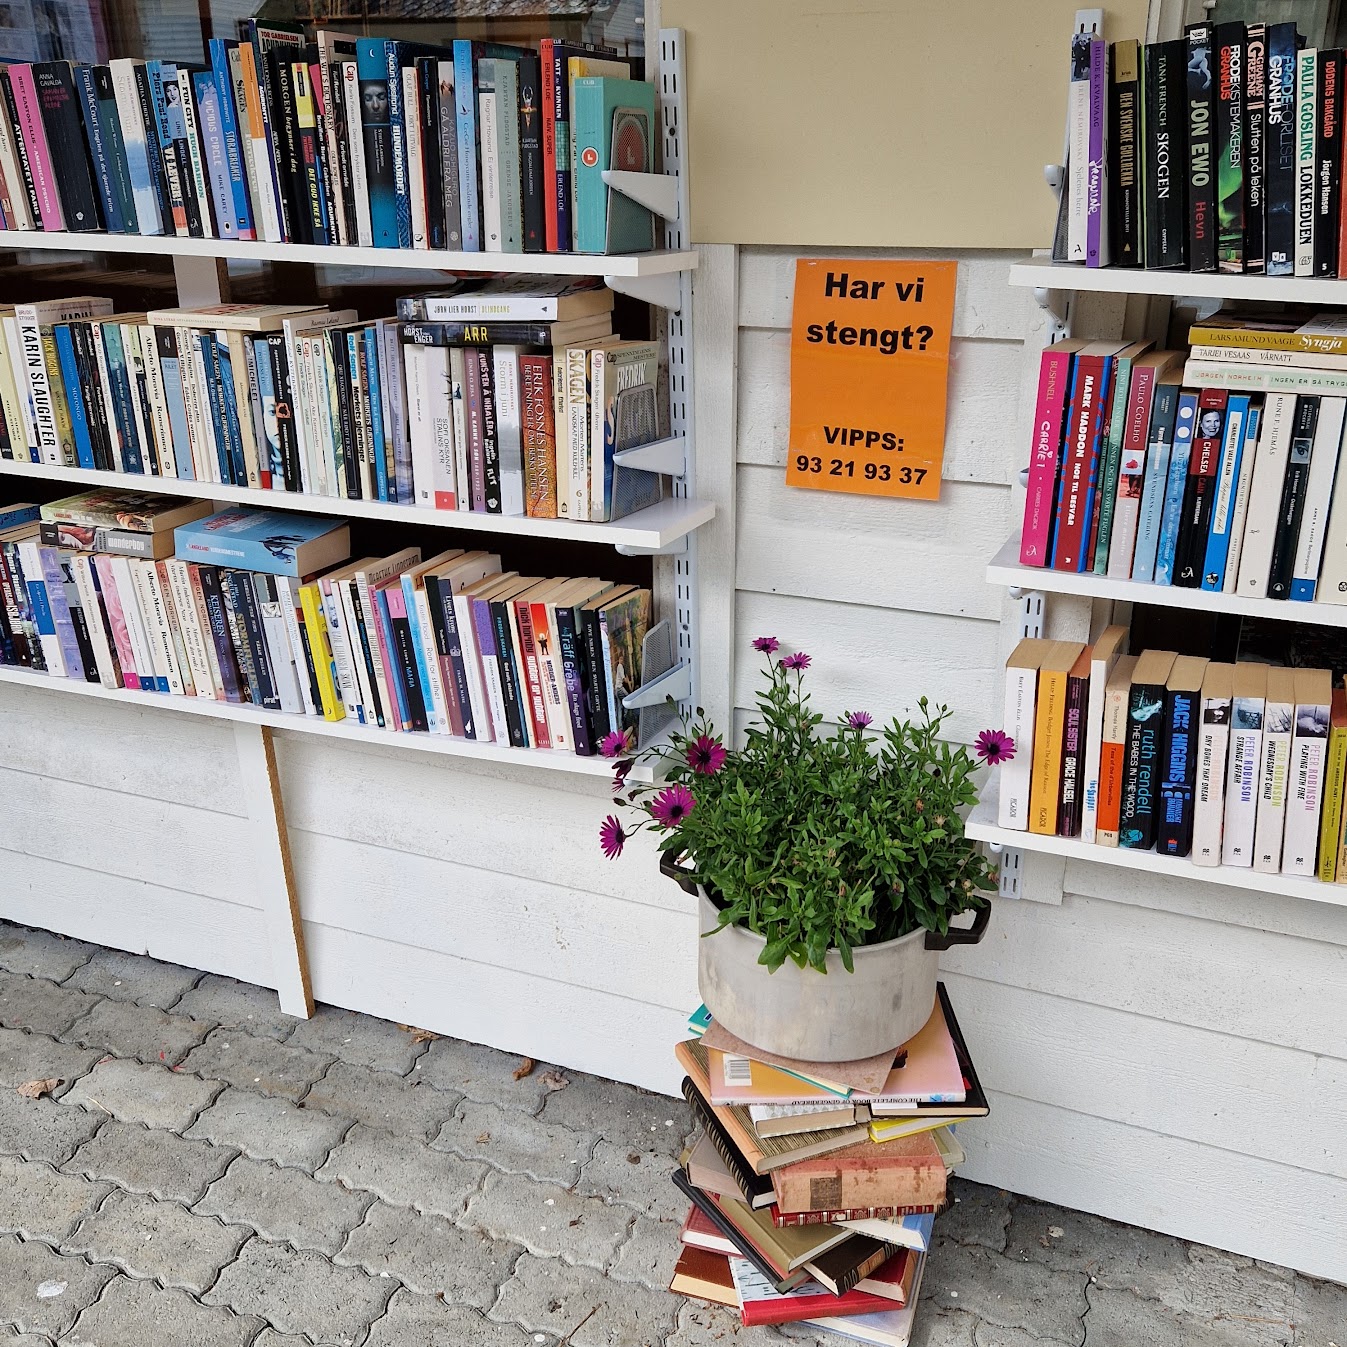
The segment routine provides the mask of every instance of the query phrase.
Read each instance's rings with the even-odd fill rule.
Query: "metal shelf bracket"
[[[680,312],[682,303],[682,278],[680,274],[669,272],[650,276],[632,277],[605,275],[603,280],[610,290],[628,295],[641,301],[675,313]]]
[[[687,461],[685,438],[679,435],[613,453],[614,465],[679,477],[684,476]]]
[[[689,699],[691,692],[691,672],[687,663],[680,661],[677,665],[626,695],[623,700],[624,707],[630,710],[661,706],[670,698],[677,702]]]
[[[607,186],[650,210],[667,221],[677,221],[679,208],[677,180],[665,174],[636,172],[609,169],[602,172],[602,179]]]

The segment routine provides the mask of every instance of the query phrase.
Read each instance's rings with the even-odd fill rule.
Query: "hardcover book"
[[[65,229],[72,232],[90,232],[102,229],[104,225],[80,111],[80,103],[69,63],[63,60],[34,64],[32,74],[49,149],[57,169],[56,185],[60,195]]]
[[[1294,275],[1299,276],[1314,276],[1317,201],[1317,171],[1318,77],[1319,51],[1312,49],[1299,52],[1296,65],[1297,133],[1296,150]]]
[[[607,169],[635,172],[654,171],[655,87],[648,82],[600,77],[583,77],[573,81],[571,93],[575,144],[575,251],[589,253],[626,253],[650,250],[655,246],[655,222],[652,211],[604,184],[602,174]]]
[[[1267,29],[1264,23],[1250,23],[1247,28],[1245,48],[1244,230],[1244,269],[1246,273],[1263,273],[1266,266],[1265,243],[1267,200],[1267,170],[1265,157],[1268,140],[1267,107]]]
[[[1112,65],[1110,85],[1110,183],[1110,235],[1113,248],[1113,265],[1138,266],[1142,259],[1142,216],[1140,154],[1142,107],[1142,69],[1141,46],[1134,38],[1112,44]]]
[[[1342,96],[1343,54],[1341,50],[1319,51],[1317,65],[1317,116],[1315,133],[1313,274],[1317,276],[1336,276],[1338,272],[1343,100]]]

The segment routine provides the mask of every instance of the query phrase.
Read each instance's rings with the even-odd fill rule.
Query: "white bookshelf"
[[[1089,572],[1079,573],[1022,565],[1019,560],[1020,537],[1018,533],[1009,538],[988,564],[986,575],[988,582],[1018,590],[1076,596],[1092,599],[1184,609],[1190,611],[1240,615],[1331,627],[1347,627],[1347,605],[1282,601],[1116,579]]]
[[[997,822],[998,802],[997,784],[994,773],[965,824],[967,835],[998,850],[1009,848],[1042,853],[1063,858],[1158,874],[1174,879],[1204,882],[1269,894],[1278,894],[1347,907],[1347,885],[1327,884],[1312,878],[1259,872],[1249,868],[1195,865],[1190,859],[1164,856],[1156,852],[1100,846],[1072,838],[1036,834],[1000,827]]]

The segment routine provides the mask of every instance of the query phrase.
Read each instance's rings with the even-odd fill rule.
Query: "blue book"
[[[211,333],[199,333],[196,338],[203,360],[208,409],[211,417],[212,439],[215,450],[218,470],[222,484],[236,484],[233,479],[232,456],[223,403],[216,341]]]
[[[482,251],[481,225],[480,164],[477,131],[477,107],[474,46],[481,46],[467,40],[455,40],[453,44],[456,114],[462,224],[462,251]]]
[[[40,505],[23,503],[6,506],[0,506],[0,531],[5,531],[23,524],[40,521]]]
[[[38,550],[47,600],[65,671],[66,677],[80,681],[85,680],[85,670],[65,588],[67,578],[63,570],[61,553],[54,547],[40,546]]]
[[[1180,397],[1161,519],[1154,578],[1155,584],[1172,585],[1178,539],[1182,523],[1183,504],[1196,419],[1198,393],[1185,391]]]
[[[80,104],[86,140],[107,233],[126,233],[119,197],[114,183],[114,170],[104,131],[104,125],[93,68],[85,64],[73,64],[72,71]]]
[[[213,341],[223,423],[230,462],[233,485],[247,486],[247,471],[243,448],[240,415],[232,365],[232,358],[226,337],[217,333]],[[251,407],[245,412],[251,415]]]
[[[69,324],[54,325],[53,333],[58,359],[61,380],[66,397],[77,454],[78,463],[81,468],[94,469],[96,465],[83,393],[83,384],[80,376]]]
[[[1177,666],[1166,694],[1164,740],[1159,766],[1159,801],[1155,816],[1156,850],[1160,854],[1184,857],[1191,853],[1194,796],[1201,704],[1201,674],[1181,674]],[[1198,686],[1174,687],[1175,676]]]
[[[91,77],[96,91],[102,135],[111,170],[112,184],[123,224],[122,232],[133,235],[140,232],[137,207],[131,173],[131,162],[124,130],[122,126],[111,69],[108,65],[91,66]]]
[[[22,567],[17,578],[22,580],[28,596],[31,623],[38,636],[38,649],[34,651],[35,656],[41,655],[41,669],[52,672],[52,662],[48,660],[48,641],[56,645],[58,654],[60,649],[46,584],[38,565]]]
[[[423,631],[414,595],[415,585],[409,572],[404,571],[400,578],[403,603],[406,612],[412,647],[417,668],[417,678],[428,727],[432,732],[441,729],[447,732],[448,726],[439,726],[432,696],[428,662],[426,658],[427,641],[433,645],[434,635]]]
[[[645,172],[654,170],[655,92],[651,82],[587,76],[571,81],[571,121],[574,140],[574,251],[588,253],[626,253],[654,249],[655,225],[652,211],[618,192],[609,190],[601,176],[609,168]]]
[[[185,201],[182,165],[178,163],[176,141],[180,136],[185,140],[185,126],[178,101],[174,98],[173,107],[177,113],[176,119],[170,110],[168,89],[178,92],[176,76],[177,70],[175,64],[148,59],[144,67],[148,80],[158,146],[163,165],[165,188],[168,194],[169,216],[165,224],[172,223],[176,232],[185,233]],[[179,216],[183,225],[179,229]]]
[[[412,248],[412,240],[409,171],[406,148],[405,117],[402,78],[402,50],[405,44],[391,39],[384,44],[384,49],[389,95],[389,114],[396,215],[397,247]],[[417,109],[412,109],[412,116],[417,115]]]
[[[154,330],[161,374],[175,454],[175,461],[178,477],[185,480],[195,480],[195,471],[192,459],[181,372],[181,362],[175,334],[172,328],[159,327]]]
[[[378,342],[376,329],[371,325],[364,329],[364,353],[371,417],[371,438],[377,494],[380,501],[390,501],[387,452],[384,428],[382,402],[382,383],[379,366]]]
[[[1228,401],[1221,458],[1215,485],[1216,489],[1202,570],[1201,589],[1211,592],[1222,592],[1229,548],[1236,490],[1251,416],[1250,401],[1249,396],[1232,394]]]
[[[1131,579],[1147,583],[1153,582],[1163,505],[1167,482],[1180,389],[1177,384],[1161,381],[1156,385],[1148,443],[1142,498],[1139,512],[1137,540],[1134,552]]]
[[[381,639],[386,658],[385,679],[393,694],[396,707],[385,707],[385,723],[407,731],[413,728],[406,684],[408,671],[403,669],[403,653],[397,642],[385,588],[370,589],[370,595],[375,609],[374,620],[378,622],[379,632],[370,634],[371,643]]]
[[[98,324],[97,332],[101,333],[112,391],[121,471],[143,473],[144,467],[134,414],[129,372],[123,349],[120,326],[116,321],[106,321]]]
[[[178,559],[294,577],[311,575],[347,559],[350,554],[349,527],[343,519],[296,514],[286,511],[256,510],[237,507],[179,527],[175,531],[175,554]]]
[[[275,390],[269,353],[265,338],[259,338],[255,345],[255,363],[269,469],[272,479],[272,489],[283,489],[285,480],[283,448],[277,419]]]
[[[229,176],[227,155],[220,113],[218,87],[213,71],[197,71],[192,73],[193,92],[196,100],[204,169],[218,236],[229,239],[237,239],[239,235],[235,217],[233,191]]]
[[[389,44],[382,39],[359,38],[357,42],[357,74],[360,84],[364,149],[373,243],[377,247],[394,248],[398,246],[398,221],[386,49]]]
[[[225,151],[227,171],[232,199],[232,217],[238,239],[254,239],[255,233],[243,154],[239,111],[236,103],[230,55],[238,46],[237,42],[213,37],[209,43],[209,58],[216,87],[218,112]]]

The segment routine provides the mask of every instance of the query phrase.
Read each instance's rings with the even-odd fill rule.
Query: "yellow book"
[[[312,659],[318,683],[324,719],[330,721],[338,721],[345,718],[344,702],[337,688],[334,675],[335,667],[328,638],[319,589],[315,583],[300,587],[299,594]]]
[[[1347,869],[1342,862],[1343,842],[1343,814],[1344,794],[1347,789],[1347,689],[1335,687],[1332,693],[1330,724],[1322,802],[1318,865],[1318,878],[1325,883],[1347,882]]]
[[[948,1127],[951,1120],[947,1117],[928,1115],[874,1119],[869,1123],[869,1136],[873,1142],[884,1142],[907,1136],[934,1131]]]
[[[53,327],[45,325],[40,328],[43,357],[48,373],[52,409],[60,451],[60,464],[66,466],[77,466],[78,460],[73,437],[73,429],[64,384],[62,380]]]
[[[1085,648],[1080,642],[1055,642],[1039,668],[1036,704],[1029,814],[1029,832],[1056,836],[1057,829],[1067,685],[1070,670]]]

